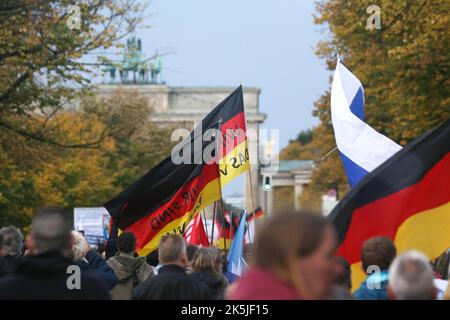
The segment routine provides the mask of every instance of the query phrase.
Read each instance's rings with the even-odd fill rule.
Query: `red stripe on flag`
[[[221,149],[221,158],[222,158],[231,152],[241,143],[246,140],[246,127],[245,116],[244,112],[240,112],[240,113],[236,115],[221,125],[220,130],[222,134],[223,144],[223,149]]]
[[[196,197],[208,183],[219,177],[219,174],[217,164],[204,165],[204,166],[200,175],[178,190],[174,197],[156,210],[137,221],[128,227],[126,230],[135,234],[137,238],[137,249],[140,249],[146,245],[154,236],[158,234],[160,230],[170,222],[185,215],[188,212],[192,210],[196,202],[198,196]],[[192,190],[196,190],[194,195]]]
[[[352,220],[344,240],[338,250],[338,255],[345,257],[350,264],[360,261],[360,250],[364,241],[372,237],[379,236],[385,236],[394,239],[398,229],[405,220],[416,214],[442,205],[450,201],[450,194],[448,191],[448,177],[450,177],[450,154],[447,154],[442,160],[435,164],[420,182],[397,192],[368,204],[353,211]]]

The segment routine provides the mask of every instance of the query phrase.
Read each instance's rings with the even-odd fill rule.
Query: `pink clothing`
[[[270,271],[260,268],[251,268],[245,275],[236,282],[236,286],[230,296],[230,300],[297,300],[301,299],[294,287],[280,280]]]

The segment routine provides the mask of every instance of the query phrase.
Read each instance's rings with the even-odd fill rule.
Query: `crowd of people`
[[[143,258],[136,254],[136,238],[132,233],[122,232],[115,241],[111,241],[105,251],[92,248],[82,233],[71,230],[68,214],[64,209],[51,207],[38,210],[33,218],[30,231],[25,240],[21,231],[12,225],[0,228],[0,299],[52,299],[183,300],[187,299],[204,300],[218,300],[329,299],[396,300],[415,299],[432,300],[441,298],[450,300],[450,288],[440,294],[434,282],[439,277],[433,270],[428,258],[418,251],[409,251],[398,254],[393,242],[385,237],[377,237],[366,240],[361,250],[361,264],[368,276],[358,288],[352,288],[351,267],[345,259],[336,256],[337,241],[335,231],[321,215],[312,212],[300,211],[282,212],[264,220],[253,244],[246,244],[244,257],[248,270],[240,277],[230,272],[225,251],[212,247],[204,248],[186,244],[182,236],[175,234],[168,234],[161,239],[158,249]]]

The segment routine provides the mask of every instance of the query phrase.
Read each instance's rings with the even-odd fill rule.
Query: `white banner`
[[[85,236],[88,242],[93,245],[97,245],[103,242],[107,239],[108,234],[108,228],[110,217],[109,213],[107,211],[104,207],[89,207],[85,208],[74,208],[74,230],[84,233]]]

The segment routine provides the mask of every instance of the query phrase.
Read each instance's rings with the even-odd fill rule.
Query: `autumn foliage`
[[[386,0],[375,3],[380,7],[381,21],[381,29],[366,29],[367,21],[370,15],[366,11],[372,1],[356,0],[323,0],[316,3],[315,23],[323,29],[323,40],[317,45],[316,54],[326,61],[329,71],[334,70],[337,52],[343,62],[362,82],[365,92],[365,107],[366,121],[369,125],[403,146],[416,137],[448,120],[450,116],[450,48],[449,44],[450,16],[450,4],[447,0],[426,1]],[[311,131],[313,138],[309,144],[299,147],[297,142],[292,142],[281,154],[282,158],[288,154],[290,159],[295,157],[294,149],[298,149],[298,159],[303,159],[306,150],[312,150],[312,158],[316,163],[311,183],[305,191],[301,201],[303,205],[320,209],[321,195],[330,189],[337,189],[341,197],[349,188],[337,150],[324,159],[324,156],[336,146],[331,123],[330,106],[330,92],[326,91],[314,104],[313,115],[319,119],[321,123]]]

